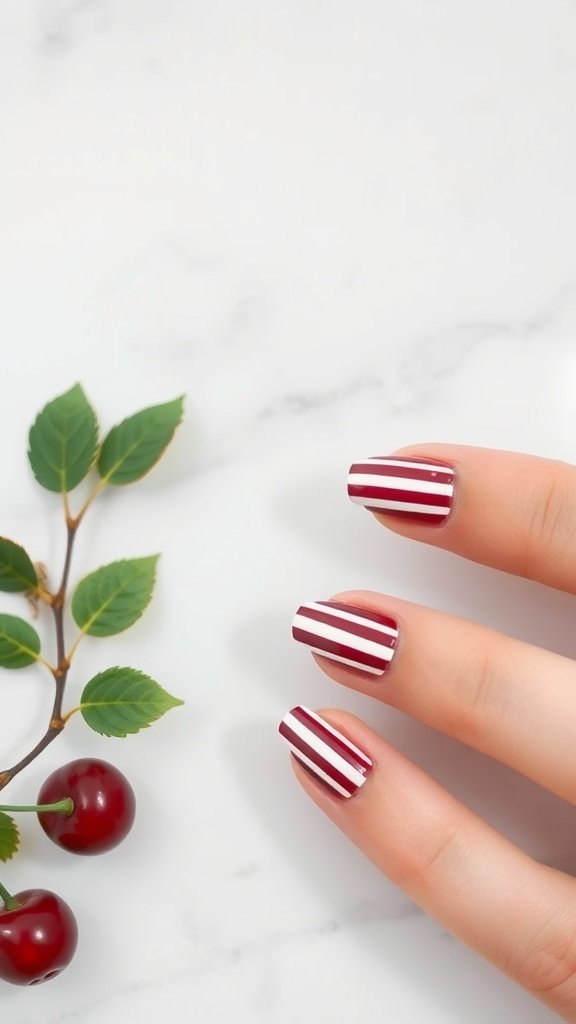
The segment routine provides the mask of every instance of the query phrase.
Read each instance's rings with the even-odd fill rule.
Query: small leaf
[[[134,559],[117,561],[100,568],[80,581],[73,595],[71,609],[74,620],[81,630],[89,635],[101,637],[114,635],[127,629],[139,619],[150,601],[155,581],[155,573],[158,555]]]
[[[80,385],[76,384],[67,392],[47,404],[38,416],[29,433],[29,460],[35,477],[42,486],[51,491],[64,493],[72,490],[84,479],[94,462],[97,454],[98,440],[98,427],[95,414]]]
[[[5,862],[11,859],[18,850],[20,841],[19,831],[15,822],[9,815],[4,812],[0,812],[0,860]]]
[[[98,470],[103,480],[112,485],[126,485],[143,477],[158,461],[172,439],[175,431],[182,419],[184,395],[170,402],[145,409],[128,418],[112,429],[103,442],[98,462]]]
[[[123,667],[114,667],[99,673],[86,685],[81,698],[80,710],[86,722],[95,732],[106,736],[125,737],[147,727],[169,710],[184,703],[167,692],[156,682],[139,670]]]
[[[0,667],[16,669],[27,667],[37,660],[40,650],[40,639],[36,631],[31,625],[21,618],[6,614],[0,614]]]
[[[0,537],[0,591],[9,592],[24,592],[35,589],[38,585],[38,579],[36,571],[31,560],[23,547],[8,539]]]

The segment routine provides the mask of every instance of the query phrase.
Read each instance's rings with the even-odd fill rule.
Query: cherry
[[[5,909],[0,909],[0,978],[15,985],[30,985],[49,980],[59,974],[72,960],[76,950],[78,933],[76,920],[68,904],[52,892],[40,889],[30,889],[19,893],[14,897],[4,894]]]
[[[41,788],[37,803],[42,805],[55,803],[67,798],[72,800],[73,808],[69,814],[54,811],[38,812],[38,818],[44,831],[56,844],[73,853],[90,855],[108,851],[120,843],[131,829],[135,815],[135,798],[133,790],[125,776],[112,765],[102,760],[85,758],[70,762],[51,774]]]

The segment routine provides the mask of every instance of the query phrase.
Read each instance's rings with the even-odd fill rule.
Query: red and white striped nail
[[[372,457],[354,463],[349,470],[348,483],[348,493],[351,500],[373,511],[408,519],[428,525],[437,525],[445,521],[452,507],[455,473],[449,465],[423,458],[391,457]]]
[[[296,706],[286,714],[279,726],[279,732],[286,741],[297,760],[333,792],[344,798],[352,797],[364,783],[373,766],[372,760],[361,750],[331,725],[319,716],[303,706]]]
[[[393,657],[398,635],[398,626],[393,618],[378,613],[342,603],[329,601],[307,603],[300,606],[293,620],[292,633],[294,639],[306,645],[315,653],[375,676],[380,676],[387,670]]]

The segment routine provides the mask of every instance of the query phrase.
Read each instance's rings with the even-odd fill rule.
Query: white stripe
[[[300,705],[299,710],[303,711],[331,733],[335,738],[344,743],[365,763],[368,768],[373,768],[373,763],[369,757],[346,737],[345,737],[328,722],[322,718],[306,706]]]
[[[349,485],[378,487],[424,493],[452,496],[454,488],[452,483],[440,483],[417,479],[408,476],[385,476],[378,474],[351,472],[348,478]]]
[[[348,798],[352,795],[349,791],[344,789],[338,782],[333,779],[295,746],[290,741],[283,737],[293,753],[311,769],[313,773],[321,778],[331,787],[343,796]]]
[[[398,637],[398,630],[389,626],[364,617],[360,614],[355,614],[350,612],[335,608],[330,605],[323,605],[317,602],[306,602],[302,607],[317,611],[361,625],[365,626],[393,637]],[[318,620],[309,620],[315,622]]]
[[[400,502],[375,498],[364,498],[357,496],[350,496],[351,501],[358,504],[375,508],[412,512],[419,512],[431,515],[437,515],[448,516],[450,509],[444,506],[422,505],[417,503],[405,502]]]
[[[454,475],[454,471],[449,467],[430,464],[391,459],[368,458],[355,461],[354,465],[367,465],[371,464],[378,465],[405,468],[411,470],[420,470],[428,472],[435,472]]]
[[[321,656],[358,669],[361,671],[376,675],[382,675],[386,669],[381,669],[366,665],[362,663],[334,654],[313,646],[309,646],[309,650]]]
[[[394,653],[393,649],[379,642],[358,636],[347,631],[343,628],[337,627],[297,614],[294,619],[293,626],[311,633],[315,636],[348,646],[359,652],[366,653],[385,660],[390,661]]]
[[[362,773],[331,748],[329,744],[314,733],[305,724],[301,722],[290,712],[284,719],[285,724],[321,757],[330,764],[345,777],[357,785],[361,784],[364,778]],[[342,742],[346,743],[343,737]]]

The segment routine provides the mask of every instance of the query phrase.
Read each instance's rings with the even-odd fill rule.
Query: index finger
[[[572,592],[576,590],[576,467],[565,462],[505,451],[444,444],[423,444],[402,449],[387,457],[373,457],[355,462],[349,471],[348,492],[351,500],[370,509],[383,524],[399,534],[446,549],[480,563]]]

